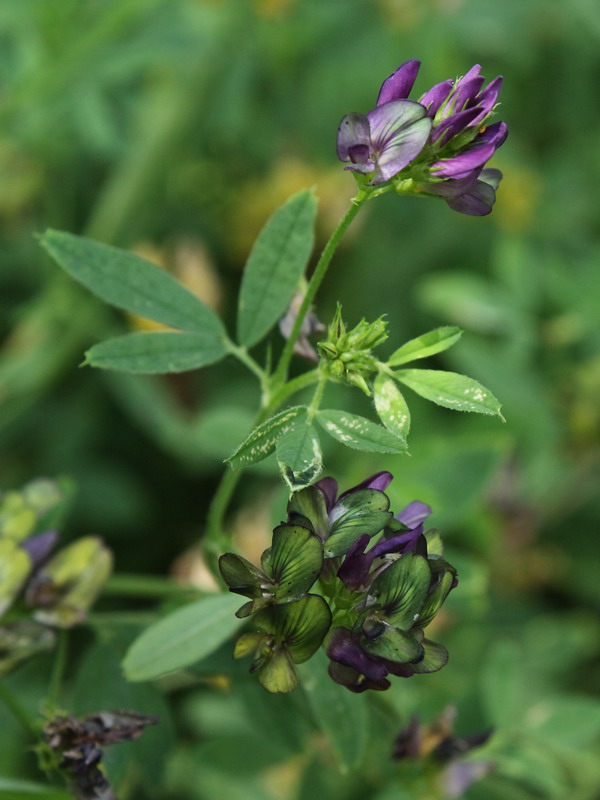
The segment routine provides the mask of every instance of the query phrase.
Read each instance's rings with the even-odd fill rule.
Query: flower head
[[[418,105],[424,109],[418,128],[404,127],[403,105],[412,102],[407,99],[413,87],[420,65],[415,59],[401,65],[381,86],[376,109],[365,116],[353,114],[345,117],[338,133],[338,157],[343,161],[353,161],[348,169],[368,174],[367,185],[376,185],[392,180],[394,188],[401,193],[423,193],[443,197],[451,208],[465,214],[481,216],[489,213],[495,201],[495,191],[502,176],[497,169],[485,169],[485,165],[505,140],[508,132],[505,122],[488,123],[495,110],[503,79],[499,76],[486,85],[478,64],[457,80],[449,79],[435,85],[419,98]],[[380,118],[386,118],[388,135],[383,136],[377,124]],[[405,131],[408,148],[397,137],[401,130]],[[430,125],[425,141],[421,138],[428,121]]]

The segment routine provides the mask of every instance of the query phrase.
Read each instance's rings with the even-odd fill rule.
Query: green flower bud
[[[58,552],[34,577],[27,589],[26,599],[29,605],[36,607],[34,618],[43,623],[62,628],[68,628],[82,621],[85,617],[88,610],[98,596],[112,569],[112,554],[97,537],[84,537]]]
[[[27,552],[11,539],[0,539],[0,617],[10,607],[23,586],[31,569],[31,560]]]

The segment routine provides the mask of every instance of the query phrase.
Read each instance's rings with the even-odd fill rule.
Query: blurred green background
[[[396,474],[390,493],[396,508],[415,498],[429,502],[462,578],[437,636],[450,648],[452,662],[438,675],[405,681],[369,705],[374,735],[365,764],[343,780],[315,742],[314,725],[296,700],[261,695],[237,667],[234,692],[204,675],[170,687],[162,732],[135,743],[113,768],[126,797],[291,799],[372,797],[381,800],[426,798],[388,758],[394,733],[416,711],[429,723],[448,705],[458,706],[458,729],[464,733],[496,725],[495,771],[468,791],[469,798],[598,798],[600,791],[599,631],[600,407],[600,256],[598,187],[600,183],[600,11],[596,0],[108,0],[22,0],[0,4],[0,488],[13,489],[36,476],[71,475],[78,488],[65,538],[99,533],[115,552],[117,571],[205,577],[197,551],[208,503],[223,469],[222,461],[248,431],[259,392],[244,369],[231,361],[196,373],[156,380],[77,368],[87,347],[110,334],[147,324],[112,312],[61,274],[36,244],[35,235],[51,226],[133,249],[168,268],[231,322],[241,273],[253,239],[270,213],[295,190],[316,184],[320,202],[318,240],[323,244],[353,194],[353,179],[335,160],[335,131],[343,113],[370,110],[382,80],[409,57],[423,61],[414,96],[479,62],[486,77],[506,76],[499,112],[511,134],[491,164],[505,173],[491,217],[461,217],[436,200],[386,196],[371,203],[345,239],[318,299],[318,315],[327,323],[339,299],[349,323],[388,314],[391,348],[439,324],[459,324],[467,333],[435,366],[467,372],[499,397],[507,422],[454,414],[412,397],[411,456],[384,458],[326,450],[327,471],[347,486],[382,468]],[[150,687],[125,686],[115,656],[131,631],[104,631],[99,640],[82,631],[73,654],[72,689],[76,711],[128,705],[142,709],[164,702]],[[249,473],[235,496],[230,522],[247,553],[259,552],[286,499],[274,466],[267,462]],[[0,755],[0,775],[35,778],[34,761],[8,720],[11,743]],[[36,705],[49,661],[41,658],[10,679]],[[351,409],[370,415],[368,400],[349,389],[339,389]]]

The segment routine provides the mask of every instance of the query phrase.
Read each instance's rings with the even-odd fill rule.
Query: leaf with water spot
[[[263,423],[255,428],[238,448],[227,460],[233,469],[242,469],[264,459],[274,452],[278,439],[292,429],[295,421],[306,414],[306,406],[293,406],[271,417]]]
[[[376,452],[400,454],[407,452],[407,443],[383,427],[360,416],[336,410],[322,410],[317,413],[316,419],[326,432],[343,444],[354,449],[370,452]]]
[[[422,397],[444,407],[459,411],[474,412],[489,415],[496,415],[503,419],[501,412],[501,404],[490,391],[473,379],[457,373],[438,370],[406,369],[394,372],[394,378],[410,388]]]
[[[410,411],[403,396],[394,380],[388,375],[384,373],[379,373],[374,382],[374,402],[377,413],[386,428],[400,439],[405,440],[410,430]]]
[[[322,470],[323,464],[321,449],[318,437],[313,425],[308,422],[305,417],[300,417],[291,425],[293,426],[279,438],[276,444],[277,459],[282,476],[292,492],[303,489],[315,482]]]

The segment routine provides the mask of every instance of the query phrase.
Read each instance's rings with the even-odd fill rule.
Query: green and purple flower
[[[495,110],[503,78],[498,76],[486,86],[478,64],[457,80],[447,80],[437,84],[419,98],[418,105],[424,110],[421,117],[416,109],[405,108],[421,63],[411,59],[401,65],[382,85],[375,109],[366,115],[350,114],[343,118],[338,134],[338,158],[352,164],[346,168],[365,175],[364,184],[374,186],[390,181],[399,193],[424,193],[442,197],[453,210],[480,217],[489,213],[495,201],[495,191],[502,176],[498,170],[485,168],[486,164],[506,139],[507,127],[504,122],[488,123]]]

